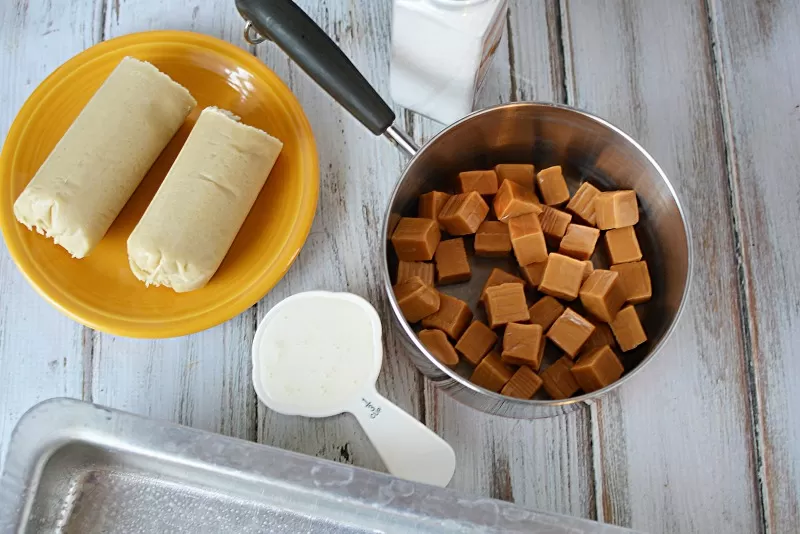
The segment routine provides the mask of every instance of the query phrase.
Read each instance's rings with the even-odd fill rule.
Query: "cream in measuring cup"
[[[382,363],[382,325],[376,310],[365,300],[353,294],[315,291],[297,294],[282,301],[269,311],[260,324],[253,343],[253,382],[258,397],[267,407],[284,414],[311,417],[326,417],[346,412],[355,414],[391,474],[411,480],[446,487],[455,470],[455,456],[451,447],[441,438],[411,416],[377,393],[375,385]]]

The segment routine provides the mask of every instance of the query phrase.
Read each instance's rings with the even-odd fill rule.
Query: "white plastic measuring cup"
[[[253,381],[256,394],[265,405],[279,413],[318,418],[350,412],[358,419],[391,474],[409,480],[440,486],[448,485],[455,469],[455,455],[451,446],[424,425],[377,393],[375,386],[382,364],[382,326],[377,312],[366,300],[354,294],[313,291],[294,295],[282,301],[269,311],[258,327],[253,344]]]

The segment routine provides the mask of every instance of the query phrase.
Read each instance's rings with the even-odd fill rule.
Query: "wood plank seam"
[[[756,309],[749,281],[750,280],[748,251],[742,245],[740,208],[742,204],[739,188],[737,157],[736,148],[731,121],[731,113],[727,90],[721,47],[714,0],[704,0],[703,4],[707,17],[709,43],[715,80],[715,86],[724,141],[725,172],[727,177],[729,195],[727,199],[731,216],[732,236],[736,268],[740,323],[742,327],[741,337],[744,351],[746,384],[753,446],[754,480],[759,502],[758,515],[762,532],[769,534],[772,530],[769,522],[770,512],[769,496],[766,487],[768,483],[764,455],[765,450],[764,435],[763,403],[759,393],[757,367],[754,338],[755,323],[750,311],[751,306]]]
[[[574,72],[574,65],[572,48],[571,43],[571,30],[569,18],[569,11],[568,0],[559,0],[558,5],[558,26],[560,33],[559,39],[561,52],[561,57],[564,75],[563,79],[564,93],[564,98],[567,105],[576,102],[576,78]]]

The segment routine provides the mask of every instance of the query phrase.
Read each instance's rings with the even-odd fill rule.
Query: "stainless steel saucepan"
[[[384,287],[390,300],[396,326],[402,332],[411,358],[420,371],[460,402],[485,412],[518,418],[548,417],[566,412],[600,396],[632,378],[655,356],[674,328],[686,300],[692,264],[689,229],[675,191],[661,168],[635,140],[604,120],[583,111],[555,104],[527,102],[505,104],[476,112],[445,129],[420,149],[404,132],[394,126],[395,114],[329,37],[291,0],[237,0],[237,7],[247,23],[244,36],[253,44],[268,39],[274,42],[359,121],[376,135],[385,135],[411,157],[390,198],[383,226],[383,263]],[[637,233],[652,278],[653,300],[638,307],[649,340],[643,346],[621,355],[625,371],[622,379],[602,390],[561,401],[544,399],[519,400],[499,395],[472,384],[468,379],[471,368],[465,364],[453,370],[441,364],[427,351],[401,313],[391,287],[398,262],[388,241],[395,222],[402,216],[415,216],[418,196],[433,190],[453,190],[452,180],[460,171],[490,168],[499,163],[533,163],[537,168],[561,164],[572,192],[585,179],[604,189],[635,189],[639,199],[641,213]],[[471,282],[445,287],[444,291],[469,302],[475,311],[482,286],[492,266],[516,269],[512,261],[472,257],[473,275]],[[547,353],[543,367],[559,356]]]

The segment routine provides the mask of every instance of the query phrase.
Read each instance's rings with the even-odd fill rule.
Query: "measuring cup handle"
[[[452,477],[455,469],[455,455],[451,446],[434,432],[407,413],[373,390],[362,395],[349,411],[354,414],[377,450],[388,470],[393,475],[413,481],[443,487],[447,485]]]
[[[396,115],[342,51],[308,15],[291,0],[236,0],[236,5],[241,15],[252,24],[259,34],[273,41],[317,83],[356,118],[376,135],[382,135],[394,121]]]

